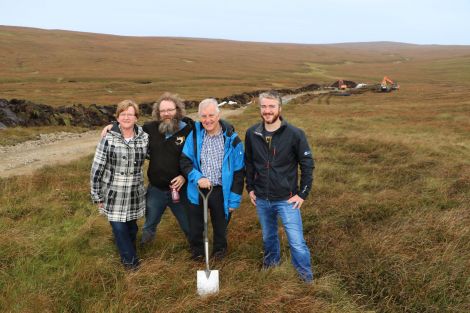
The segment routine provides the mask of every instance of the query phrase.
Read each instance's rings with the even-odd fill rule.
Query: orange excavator
[[[389,92],[393,90],[397,90],[401,87],[398,84],[386,76],[385,76],[382,81],[380,87],[380,91],[385,92]]]

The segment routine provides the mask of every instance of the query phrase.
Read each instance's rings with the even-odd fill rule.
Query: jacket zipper
[[[267,175],[266,192],[266,196],[269,200],[270,181],[270,157],[269,159],[270,151],[269,146],[265,139],[265,138],[262,134],[258,133],[255,135],[259,136],[263,143],[266,148],[267,153],[266,154],[266,161]]]

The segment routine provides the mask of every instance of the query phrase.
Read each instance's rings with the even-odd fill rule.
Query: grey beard
[[[169,123],[167,123],[163,121],[161,121],[158,128],[160,133],[164,134],[168,133],[172,134],[178,131],[179,129],[179,120],[175,118],[172,118]]]

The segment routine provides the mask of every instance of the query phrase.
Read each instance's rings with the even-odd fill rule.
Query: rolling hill
[[[153,100],[164,91],[176,92],[185,98],[200,99],[209,96],[219,97],[256,89],[283,88],[294,88],[310,83],[330,83],[339,78],[378,83],[385,74],[397,80],[409,83],[422,81],[439,82],[448,77],[436,77],[434,70],[453,62],[460,65],[463,58],[468,69],[470,65],[470,46],[423,46],[388,42],[320,45],[280,44],[258,43],[201,39],[153,37],[128,37],[66,31],[0,26],[0,98],[17,98],[55,105],[82,103],[86,105],[93,103],[104,104],[116,103],[124,98],[132,98],[140,102]],[[467,84],[468,73],[460,83]]]

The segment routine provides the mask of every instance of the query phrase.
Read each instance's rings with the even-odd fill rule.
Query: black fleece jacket
[[[168,191],[171,180],[181,174],[179,162],[182,150],[187,137],[193,128],[194,121],[186,116],[183,120],[187,125],[167,139],[165,139],[165,134],[161,134],[158,129],[160,121],[152,121],[144,124],[143,129],[149,136],[149,153],[150,161],[147,173],[151,185]]]

